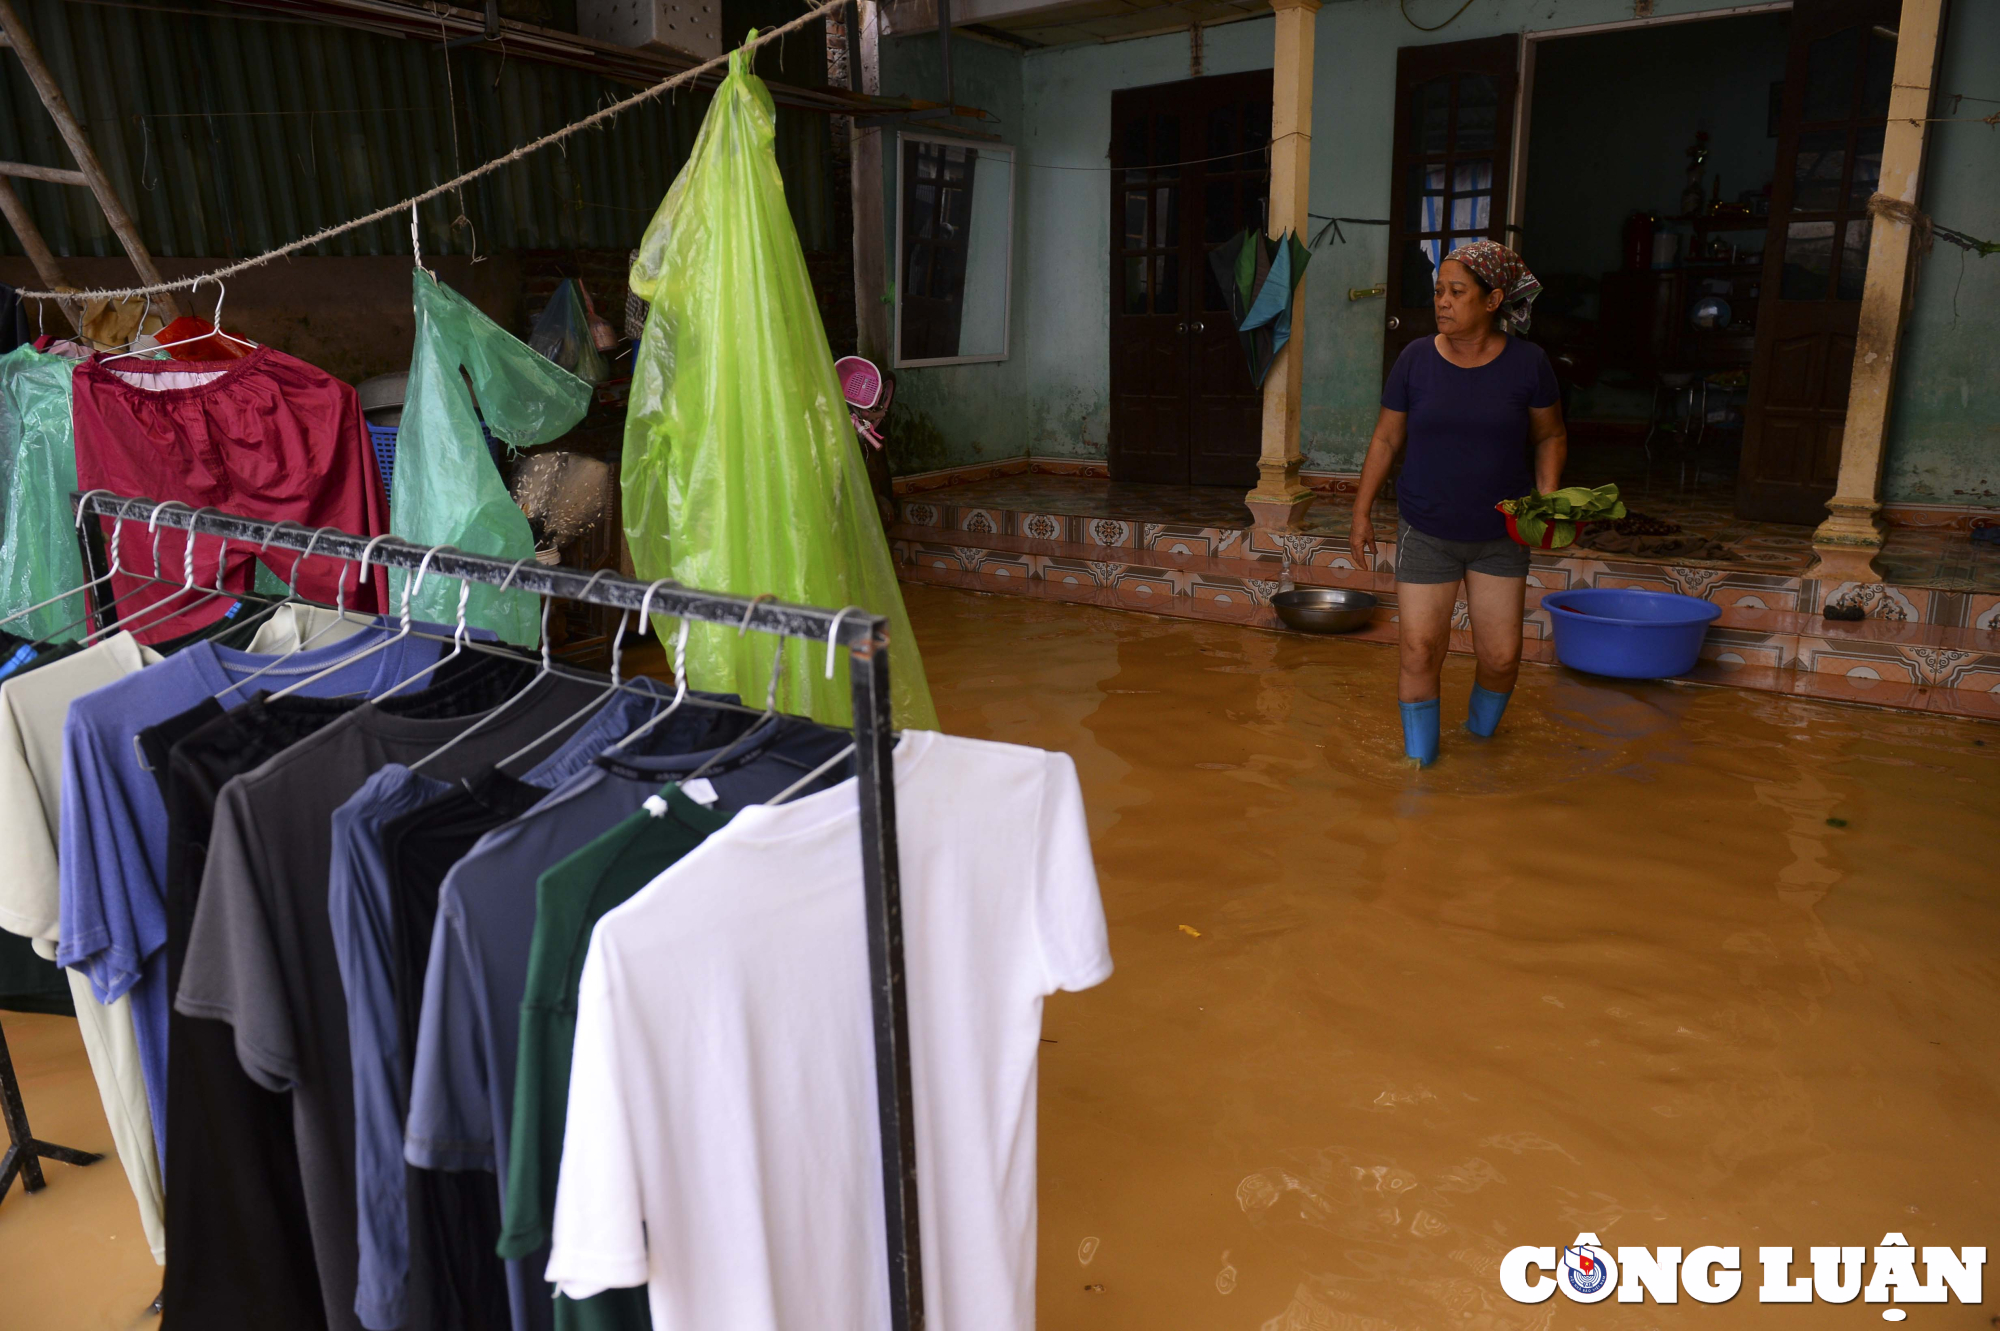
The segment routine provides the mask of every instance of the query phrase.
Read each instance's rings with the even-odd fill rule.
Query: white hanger
[[[582,708],[524,746],[499,761],[495,766],[504,768],[536,749],[575,723],[580,722],[623,688],[622,671],[622,641],[631,616],[629,610],[622,612],[612,646],[612,661],[609,685]],[[605,568],[594,573],[582,591],[586,595],[599,579],[612,571]],[[652,592],[670,579],[661,579],[650,588],[642,604],[642,611],[649,608]]]
[[[0,618],[0,625],[4,625],[40,609],[87,591],[123,571],[118,562],[118,542],[123,520],[131,500],[121,501],[119,513],[112,522],[110,550],[111,570],[72,589]],[[81,534],[87,501],[95,494],[113,492],[101,488],[88,491],[78,500],[75,525],[77,531]]]
[[[156,342],[154,347],[129,350],[98,358],[101,363],[143,354],[176,346],[187,345],[212,337],[218,337],[252,350],[256,349],[257,344],[223,331],[221,324],[221,313],[227,289],[218,277],[218,296],[210,331],[166,342]],[[210,280],[207,274],[197,279],[190,289],[190,298],[203,280]],[[142,313],[141,328],[145,317]],[[147,305],[150,310],[150,294]]]
[[[428,676],[464,652],[468,634],[466,615],[471,579],[461,579],[461,593],[457,603],[455,628],[452,637],[453,649],[431,664],[416,671],[377,695],[373,700],[378,702],[399,692],[414,682]]]
[[[277,668],[292,657],[306,650],[313,642],[346,620],[344,601],[346,570],[344,562],[336,589],[335,615],[310,635],[300,639],[287,651],[279,654],[276,659],[213,695],[213,700],[219,701],[228,694],[241,690],[252,681]],[[274,612],[287,606],[305,603],[297,590],[298,569],[304,558],[309,557],[320,536],[329,531],[339,532],[336,527],[319,527],[312,532],[306,548],[295,559],[291,575],[286,584],[290,595],[275,608]],[[276,526],[298,525],[287,520]],[[272,537],[277,533],[274,526]],[[271,542],[267,539],[265,549]]]
[[[826,761],[766,802],[767,807],[781,805],[855,753],[855,744],[849,743]],[[842,608],[836,615],[829,629],[825,673],[827,679],[833,679],[836,662],[837,634],[841,623],[850,612],[865,612],[863,607],[851,605]]]
[[[185,584],[180,589],[136,611],[132,619],[118,626],[128,631],[137,632],[133,625],[150,612],[163,611],[146,627],[154,628],[228,593],[222,584],[227,570],[228,537],[220,537],[216,588],[189,602],[167,610],[169,603],[179,596],[189,594],[195,590],[194,573],[197,534],[193,528],[193,521],[204,511],[219,511],[206,507],[192,511],[184,548]]]
[[[410,763],[409,770],[414,772],[486,726],[532,690],[545,678],[555,673],[548,636],[548,622],[552,601],[546,594],[542,599],[540,632],[541,666],[523,687],[504,701],[488,711],[472,725],[438,748]],[[502,594],[510,588],[522,567],[529,559],[516,560],[500,590]]]
[[[427,551],[420,563],[415,576],[405,587],[400,604],[401,625],[398,632],[345,657],[273,694],[272,700],[289,696],[307,686],[400,643],[410,636],[413,620],[410,600],[419,591],[432,559],[441,551],[452,547],[439,545]],[[385,533],[372,539],[360,560],[360,577],[365,580],[369,561],[376,545],[393,537]]]
[[[156,525],[157,516],[168,506],[189,507],[178,501],[162,501],[154,506],[148,520],[148,528],[152,533],[152,576],[122,570],[118,563],[118,544],[119,526],[114,524],[112,537],[111,552],[114,571],[123,572],[128,577],[140,580],[141,584],[105,602],[99,607],[98,614],[131,599],[151,585],[170,585],[160,578],[159,543],[162,533]],[[72,627],[90,622],[92,615],[87,612],[84,617],[64,626],[58,633],[63,632]],[[102,637],[107,630],[99,628],[84,634],[83,642]],[[113,631],[127,627],[122,622],[112,626]],[[121,509],[120,521],[124,521]]]

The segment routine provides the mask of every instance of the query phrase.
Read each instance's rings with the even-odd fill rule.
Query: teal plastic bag
[[[418,268],[413,275],[415,342],[408,388],[398,435],[390,508],[391,530],[400,538],[426,546],[448,544],[466,552],[513,560],[532,557],[534,546],[529,521],[511,497],[481,435],[481,418],[496,437],[515,447],[530,447],[562,437],[581,420],[589,404],[592,388],[512,336],[459,294]],[[529,593],[474,583],[467,604],[467,622],[514,644],[533,645],[539,640],[539,600]],[[413,615],[447,625],[455,620],[460,588],[448,579],[427,577],[410,602]],[[399,607],[407,572],[391,570],[392,606]]]
[[[631,289],[650,304],[628,409],[622,480],[626,529],[635,568],[643,579],[671,577],[690,587],[830,607],[854,604],[889,618],[894,721],[902,727],[936,728],[937,719],[860,453],[839,386],[774,154],[774,113],[770,93],[739,50],[711,105],[689,159],[649,226],[631,273]],[[731,692],[761,706],[779,637],[696,623],[689,640],[688,677],[696,688]],[[851,723],[846,652],[828,680],[824,644],[787,643],[778,705],[828,724]]]
[[[0,357],[0,494],[5,496],[0,524],[0,615],[10,615],[82,585],[86,580],[77,543],[70,497],[78,486],[71,418],[71,376],[74,366],[68,359],[22,346]],[[73,641],[87,631],[85,599],[79,592],[6,623],[0,629],[31,640]]]

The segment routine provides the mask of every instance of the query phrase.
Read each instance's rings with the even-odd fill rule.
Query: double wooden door
[[[1110,353],[1110,465],[1113,479],[1159,483],[1250,487],[1256,484],[1263,398],[1251,378],[1222,287],[1213,275],[1208,253],[1243,228],[1267,231],[1272,77],[1267,70],[1120,91],[1113,94]]]
[[[1758,310],[1758,329],[1736,503],[1737,514],[1745,519],[1807,524],[1823,521],[1836,486],[1872,224],[1867,200],[1877,190],[1895,58],[1899,0],[1798,0],[1791,17],[1791,40]]]

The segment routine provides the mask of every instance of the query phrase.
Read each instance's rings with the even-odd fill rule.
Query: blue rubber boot
[[[1470,696],[1466,728],[1470,733],[1483,738],[1489,738],[1494,734],[1511,698],[1511,692],[1503,693],[1491,691],[1475,684]]]
[[[1440,741],[1440,701],[1435,699],[1418,702],[1403,702],[1399,704],[1402,717],[1406,755],[1422,768],[1432,764],[1438,756]]]

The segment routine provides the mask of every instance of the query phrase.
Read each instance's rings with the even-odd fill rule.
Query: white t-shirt
[[[609,1287],[648,1284],[654,1331],[820,1331],[888,1325],[888,1282],[856,787],[852,781],[784,806],[752,806],[597,925],[583,973],[549,1279],[575,1298]],[[934,1331],[1027,1331],[1035,1321],[1037,1075],[1042,1002],[1050,992],[1093,987],[1112,971],[1079,783],[1066,754],[911,731],[896,748],[896,789],[926,1310]]]
[[[57,856],[64,721],[71,701],[160,659],[158,654],[122,632],[77,653],[0,684],[0,845],[7,847],[8,867],[0,876],[0,928],[32,939],[38,953],[53,960],[60,934]],[[116,1149],[134,1193],[143,1228],[156,1261],[164,1261],[163,1195],[150,1108],[143,1079],[129,994],[108,1005],[99,1002],[86,975],[65,969],[85,1048]]]

